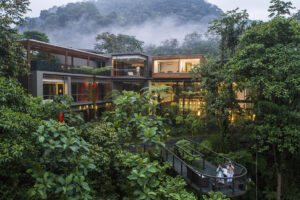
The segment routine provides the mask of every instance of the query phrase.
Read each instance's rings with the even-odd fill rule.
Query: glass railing
[[[114,69],[113,72],[113,76],[116,77],[124,76],[131,77],[131,76],[134,77],[143,77],[144,75],[144,70],[128,69]]]
[[[59,72],[66,73],[85,74],[89,75],[93,75],[93,74],[84,70],[79,69],[79,67],[62,64],[56,63],[50,63],[46,61],[32,61],[31,64],[31,70],[34,71],[38,71],[36,70],[43,71]],[[106,76],[111,76],[111,70],[107,70],[107,71],[100,72],[95,75]]]

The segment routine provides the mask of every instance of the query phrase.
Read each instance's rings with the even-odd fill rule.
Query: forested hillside
[[[105,32],[122,33],[135,36],[147,44],[153,43],[157,45],[162,41],[168,39],[175,38],[182,41],[187,34],[194,32],[202,33],[206,31],[209,21],[219,16],[222,12],[218,7],[206,2],[205,0],[147,0],[149,1],[139,0],[134,1],[128,0],[97,0],[95,1],[89,1],[85,2],[71,3],[61,7],[54,7],[48,10],[43,10],[38,18],[27,18],[27,23],[18,28],[22,31],[27,30],[37,30],[46,33],[54,43],[80,48],[92,48],[95,43],[95,38],[97,34]]]

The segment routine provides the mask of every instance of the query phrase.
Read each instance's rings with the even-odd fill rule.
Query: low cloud
[[[199,22],[188,22],[184,24],[180,23],[175,17],[158,18],[150,20],[138,25],[125,26],[115,25],[111,25],[107,27],[99,28],[92,28],[97,26],[92,22],[88,22],[83,18],[78,21],[70,23],[63,28],[61,28],[58,30],[48,30],[44,32],[49,36],[51,43],[68,47],[86,49],[93,49],[96,42],[95,37],[99,34],[105,32],[110,32],[116,34],[124,34],[129,35],[136,36],[137,39],[144,41],[146,45],[150,44],[154,44],[158,45],[163,41],[167,39],[175,38],[181,41],[183,40],[185,35],[194,32],[202,33],[207,32],[208,22],[212,20],[215,16],[207,16]]]

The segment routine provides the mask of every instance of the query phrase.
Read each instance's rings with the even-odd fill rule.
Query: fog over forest
[[[28,18],[26,24],[19,30],[37,30],[45,33],[49,36],[51,43],[76,48],[94,48],[96,35],[105,32],[110,32],[116,34],[123,34],[136,36],[136,38],[145,42],[145,45],[153,44],[158,45],[163,41],[169,39],[177,39],[181,42],[187,34],[195,32],[201,33],[205,33],[207,29],[209,21],[218,17],[223,12],[217,7],[208,3],[204,0],[187,0],[183,2],[180,0],[167,0],[163,1],[157,0],[148,0],[150,1],[138,0],[133,2],[129,0],[99,0],[92,1],[73,3],[68,4],[62,7],[54,7],[48,10],[41,11],[40,17],[36,18]]]
[[[138,39],[145,42],[145,44],[152,44],[159,45],[163,41],[169,39],[178,39],[179,41],[183,41],[184,37],[188,34],[193,32],[204,33],[207,31],[208,23],[203,23],[195,24],[197,23],[178,24],[175,18],[167,17],[168,18],[149,20],[139,25],[117,26],[113,25],[106,27],[96,29],[93,31],[85,33],[81,32],[80,24],[84,22],[81,20],[75,23],[73,21],[64,28],[57,30],[50,31],[52,30],[47,31],[47,34],[52,42],[58,44],[71,47],[78,48],[93,48],[95,41],[96,35],[100,33],[107,32],[118,34],[123,34],[135,36]],[[90,27],[94,26],[91,22]]]

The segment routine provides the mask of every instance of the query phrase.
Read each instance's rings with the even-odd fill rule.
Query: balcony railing
[[[136,77],[143,77],[144,75],[144,71],[143,69],[139,70],[133,69],[113,69],[113,76],[116,77],[124,76],[129,77],[131,76]]]
[[[46,61],[32,61],[31,64],[31,70],[34,71],[38,71],[36,70],[42,71],[46,71],[57,72],[68,73],[81,74],[94,75],[84,70],[78,69],[79,67],[72,66],[63,64],[55,63],[50,63]],[[100,72],[95,75],[99,75],[104,76],[109,76],[111,75],[111,71],[109,70],[101,72]]]
[[[73,102],[86,102],[90,101],[91,103],[92,99],[91,95],[87,94],[72,94]],[[105,99],[106,95],[102,95],[98,97],[96,97],[96,101],[103,101],[108,99]]]

